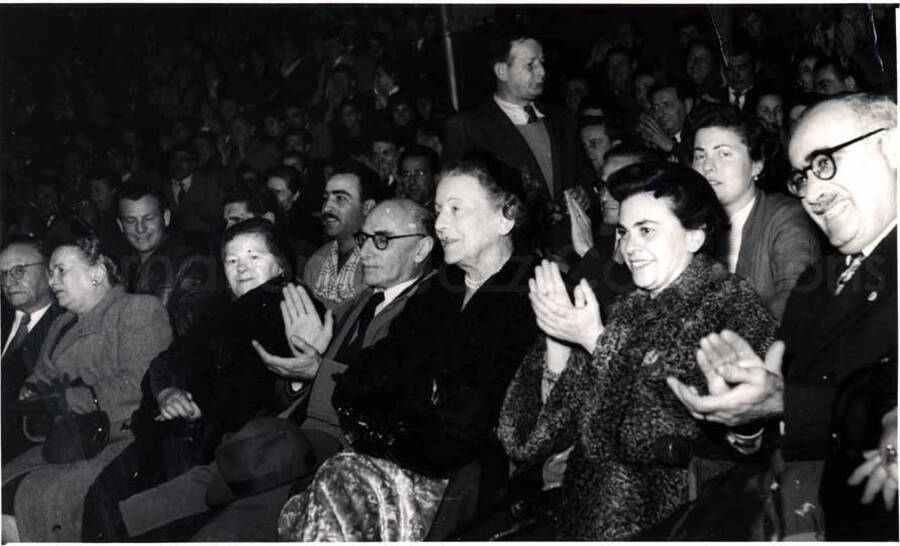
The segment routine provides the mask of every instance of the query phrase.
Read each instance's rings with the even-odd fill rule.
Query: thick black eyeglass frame
[[[392,240],[413,237],[426,237],[426,234],[419,233],[400,235],[388,235],[381,233],[370,234],[363,231],[359,231],[354,234],[355,241],[358,248],[362,248],[367,240],[371,239],[376,249],[384,251]]]
[[[810,160],[809,165],[801,169],[796,169],[792,171],[788,179],[787,185],[789,192],[800,199],[806,196],[808,181],[808,172],[812,172],[815,176],[821,180],[830,180],[836,175],[837,167],[833,154],[838,151],[888,129],[887,127],[882,127],[832,147],[814,151],[809,154]],[[817,162],[823,156],[831,166],[831,169],[820,168],[816,168]],[[830,174],[822,174],[830,170]]]

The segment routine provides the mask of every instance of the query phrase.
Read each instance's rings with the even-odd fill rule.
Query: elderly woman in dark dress
[[[109,442],[101,452],[92,458],[75,462],[54,464],[43,461],[42,446],[33,447],[3,467],[4,520],[3,540],[74,542],[80,539],[84,497],[94,479],[134,438],[130,428],[131,416],[140,399],[140,382],[152,359],[171,342],[172,332],[165,309],[155,297],[125,293],[118,276],[114,259],[101,248],[99,239],[93,235],[86,235],[56,247],[49,262],[49,283],[59,303],[66,311],[53,322],[41,348],[35,369],[23,388],[19,398],[27,399],[34,395],[36,382],[49,383],[67,376],[92,387],[96,396],[85,386],[70,385],[65,391],[65,399],[70,412],[84,414],[100,409],[108,414],[110,425]]]
[[[440,175],[436,195],[436,231],[448,265],[410,300],[403,314],[394,321],[389,336],[363,353],[362,359],[338,378],[333,401],[353,451],[342,452],[328,460],[318,471],[310,487],[288,500],[279,517],[279,535],[285,540],[369,540],[418,541],[426,538],[451,475],[458,469],[475,462],[487,462],[494,447],[501,454],[494,432],[501,403],[509,380],[537,333],[524,282],[533,264],[526,247],[514,245],[514,236],[521,226],[524,204],[519,198],[518,173],[497,174],[503,170],[488,159],[476,159],[449,166]],[[498,468],[484,471],[495,477],[505,477],[508,463],[501,461]]]
[[[132,537],[158,528],[182,517],[204,512],[208,509],[202,501],[207,475],[198,475],[191,483],[201,488],[197,496],[172,485],[172,480],[194,468],[211,463],[215,449],[224,435],[238,430],[255,416],[274,416],[289,408],[297,395],[291,383],[268,369],[252,346],[254,340],[280,355],[291,354],[285,338],[286,324],[280,304],[283,299],[283,288],[291,277],[291,263],[269,220],[254,218],[237,223],[225,232],[222,247],[222,262],[233,300],[207,322],[195,324],[166,350],[153,359],[144,382],[144,399],[134,418],[136,442],[102,474],[91,489],[86,505],[84,540],[93,541]],[[196,498],[201,499],[200,506],[189,501]],[[135,500],[140,492],[144,501]]]
[[[751,287],[711,258],[717,233],[728,224],[712,189],[692,169],[664,162],[649,162],[628,166],[610,177],[612,195],[621,202],[618,232],[622,253],[638,290],[617,301],[604,321],[589,285],[583,280],[575,289],[572,304],[555,265],[545,262],[535,270],[530,296],[539,327],[546,335],[526,357],[509,388],[501,415],[498,433],[508,454],[525,470],[544,461],[546,457],[574,444],[563,479],[554,530],[561,539],[627,540],[660,521],[688,499],[687,462],[672,456],[671,447],[690,447],[700,441],[723,442],[727,430],[695,421],[669,390],[665,377],[674,376],[691,385],[705,385],[703,371],[696,364],[695,353],[702,337],[725,328],[737,331],[759,350],[771,342],[776,323]]]

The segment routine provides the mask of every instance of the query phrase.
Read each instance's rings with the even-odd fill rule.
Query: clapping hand
[[[778,340],[769,347],[764,360],[759,358],[748,343],[735,332],[724,330],[719,334],[712,334],[702,339],[697,355],[697,362],[707,381],[709,395],[700,395],[695,386],[687,386],[674,377],[667,378],[668,386],[695,418],[734,426],[782,413],[783,407],[783,379],[781,375],[781,367],[785,344]]]
[[[861,502],[867,504],[871,503],[880,491],[887,510],[892,510],[898,491],[898,474],[897,451],[898,440],[897,433],[897,407],[885,415],[882,421],[883,430],[878,449],[869,450],[863,453],[865,460],[853,473],[847,481],[851,485],[860,485],[865,478],[866,484]]]
[[[290,379],[310,380],[314,377],[321,361],[321,354],[325,352],[333,335],[333,316],[330,310],[325,313],[324,321],[320,320],[313,303],[303,288],[293,284],[289,284],[283,288],[284,299],[281,303],[281,309],[285,331],[285,336],[288,341],[293,357],[283,357],[272,355],[256,339],[251,342],[254,348],[268,368],[278,375]]]
[[[572,243],[575,251],[579,257],[583,257],[594,245],[591,220],[588,217],[583,206],[567,191],[565,194],[566,202],[569,211],[571,230]]]
[[[665,152],[669,152],[674,148],[675,144],[674,139],[665,133],[653,116],[646,114],[642,114],[639,118],[637,129],[638,134],[651,146],[659,149]]]
[[[535,277],[529,281],[529,295],[538,325],[545,334],[560,341],[575,343],[585,348],[589,353],[593,352],[597,339],[604,330],[599,308],[593,291],[585,279],[581,281],[574,291],[574,306],[569,298],[557,264],[544,260],[535,270]]]

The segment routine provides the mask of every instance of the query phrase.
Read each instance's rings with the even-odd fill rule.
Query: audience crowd
[[[896,219],[898,150],[894,13],[890,6],[855,5],[642,7],[647,16],[615,20],[596,32],[569,36],[528,7],[450,11],[456,70],[449,71],[440,6],[319,6],[285,14],[298,28],[249,14],[250,8],[209,7],[168,27],[133,18],[114,19],[93,38],[8,57],[0,150],[2,329],[2,538],[4,542],[507,540],[898,540]],[[584,8],[597,21],[613,6]]]

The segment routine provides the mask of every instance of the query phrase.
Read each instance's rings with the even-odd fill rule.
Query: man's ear
[[[169,227],[171,220],[171,212],[168,208],[163,211],[163,215],[164,223],[165,227]]]
[[[298,191],[294,193],[291,197],[291,203],[297,202],[295,201],[300,197],[300,192],[298,189]]]
[[[363,204],[363,211],[364,215],[366,215],[375,207],[377,203],[374,199],[367,199]]]
[[[416,247],[413,259],[418,264],[423,263],[429,256],[434,246],[434,238],[430,236],[426,236],[421,238]]]
[[[118,217],[116,220],[116,221],[121,233],[125,234],[124,226],[122,222]]]
[[[852,75],[848,75],[844,80],[844,83],[850,92],[857,92],[857,84],[854,77]]]
[[[508,78],[508,65],[504,62],[495,62],[493,68],[495,76],[499,81],[506,82]]]

